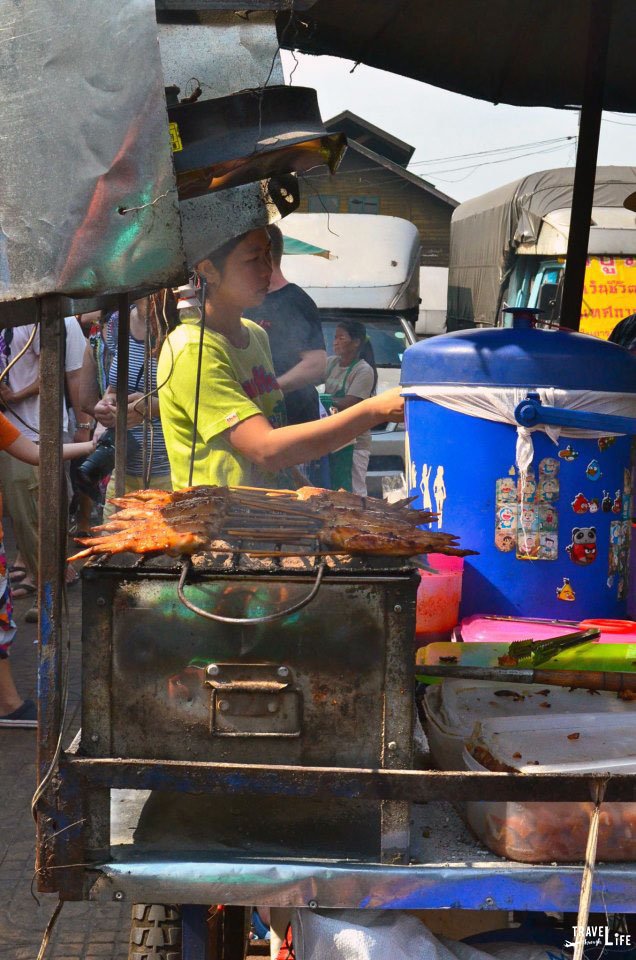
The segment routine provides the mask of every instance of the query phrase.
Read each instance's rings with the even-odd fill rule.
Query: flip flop
[[[17,584],[15,589],[12,589],[12,595],[14,599],[20,599],[29,596],[35,595],[37,592],[37,587],[33,584],[21,582],[22,583]]]

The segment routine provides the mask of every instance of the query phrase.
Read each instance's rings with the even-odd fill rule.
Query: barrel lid
[[[636,358],[620,346],[581,333],[532,329],[486,328],[465,330],[436,336],[419,342],[405,350],[400,381],[403,386],[458,385],[501,387],[552,387],[562,389],[625,393],[636,393]]]

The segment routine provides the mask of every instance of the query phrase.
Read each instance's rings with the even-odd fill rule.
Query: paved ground
[[[38,903],[31,892],[33,878],[35,830],[30,811],[30,802],[35,783],[35,750],[36,736],[34,730],[0,729],[0,806],[3,816],[0,843],[0,960],[36,960],[44,932],[57,903],[57,894],[36,894]],[[127,960],[130,905],[82,903],[65,903],[52,932],[44,960]],[[31,604],[25,599],[16,601],[16,621],[19,627],[12,658],[12,669],[21,695],[34,697],[36,692],[37,646],[37,626],[24,623],[24,614]],[[69,590],[72,648],[71,683],[69,701],[70,716],[77,711],[79,696],[80,587]]]

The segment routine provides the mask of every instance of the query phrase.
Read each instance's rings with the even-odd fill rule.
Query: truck
[[[378,372],[378,392],[398,385],[403,354],[406,348],[415,341],[415,325],[419,311],[420,240],[417,228],[410,221],[390,216],[363,214],[293,213],[279,223],[285,239],[282,270],[285,277],[303,288],[318,305],[328,354],[333,354],[333,336],[339,320],[349,318],[362,321],[373,346]],[[399,486],[404,477],[404,426],[388,423],[379,425],[372,431],[372,444],[367,479],[368,494],[378,496],[392,484]]]
[[[452,214],[451,228],[447,325],[449,331],[470,327],[503,325],[502,312],[506,306],[527,306],[543,310],[541,321],[558,326],[560,312],[573,192],[574,168],[560,168],[535,173],[460,204]],[[625,199],[636,190],[636,167],[607,166],[597,168],[580,325],[580,331],[605,339],[620,320],[636,312],[636,215],[623,207]]]

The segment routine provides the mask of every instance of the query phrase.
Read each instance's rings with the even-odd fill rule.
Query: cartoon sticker
[[[577,514],[584,514],[589,512],[590,508],[590,503],[583,493],[579,492],[571,504],[573,511]]]
[[[537,484],[534,473],[530,471],[520,475],[518,485],[519,494],[518,497],[520,503],[530,503],[534,502],[537,490]]]
[[[594,459],[587,465],[585,473],[588,479],[592,481],[597,481],[602,475],[600,468],[599,460]]]
[[[558,552],[558,512],[555,504],[559,497],[559,481],[560,461],[552,456],[540,460],[538,482],[533,469],[520,474],[515,481],[515,471],[512,467],[506,475],[496,480],[495,541],[496,548],[502,552],[516,552],[516,557],[521,560],[556,560]]]
[[[520,504],[519,523],[520,531],[527,533],[539,531],[539,515],[537,507],[532,504],[527,505],[523,503]]]
[[[539,552],[539,559],[548,560],[556,560],[558,556],[558,538],[556,533],[540,533]]]
[[[511,477],[506,477],[496,480],[496,500],[498,504],[509,502],[516,503],[517,499],[517,486],[515,480]]]
[[[558,513],[556,507],[550,503],[540,503],[537,508],[539,521],[539,528],[541,532],[548,532],[553,533],[558,530]]]
[[[572,529],[572,541],[565,549],[573,563],[580,565],[589,565],[597,558],[597,536],[595,527],[576,527]]]
[[[605,513],[611,512],[612,506],[613,501],[608,491],[603,490],[603,496],[601,504],[602,511]]]
[[[549,457],[541,460],[539,464],[539,474],[546,477],[551,476],[557,476],[560,469],[560,465],[558,460],[554,458]]]
[[[600,506],[598,498],[590,498],[589,502],[589,512],[593,514],[599,511]]]
[[[521,529],[518,534],[516,559],[525,560],[534,560],[540,558],[540,534],[537,532],[527,532]]]
[[[557,599],[570,602],[575,600],[576,596],[569,578],[563,576],[563,581],[561,586],[556,588]]]
[[[620,490],[616,490],[614,499],[611,508],[611,512],[615,514],[622,514],[623,505],[622,494]]]
[[[541,476],[537,488],[537,499],[541,501],[556,502],[559,498],[559,494],[560,490],[558,477],[551,475],[546,476]]]
[[[563,460],[570,462],[575,460],[579,456],[579,452],[574,450],[569,443],[564,449],[558,452],[558,457]]]
[[[603,452],[610,448],[616,441],[615,435],[610,437],[602,437],[597,440],[599,451]]]
[[[496,524],[497,529],[502,529],[512,531],[516,534],[517,524],[517,504],[506,504],[497,507]]]
[[[496,529],[495,534],[495,544],[498,550],[502,552],[510,552],[516,549],[516,535],[515,533],[505,529]]]

